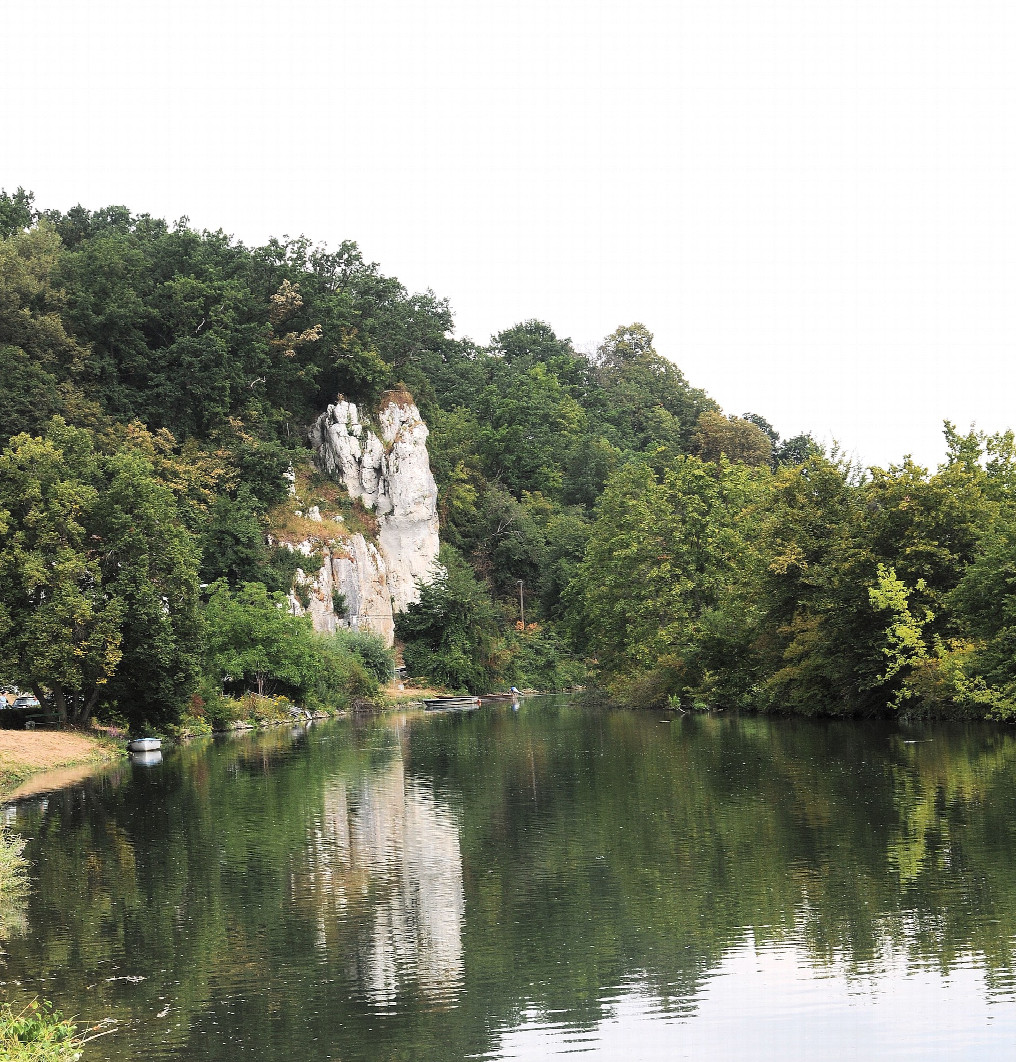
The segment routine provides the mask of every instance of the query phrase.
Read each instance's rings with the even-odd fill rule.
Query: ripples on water
[[[907,734],[870,725],[705,718],[669,722],[647,714],[602,712],[551,700],[457,717],[403,716],[207,742],[169,752],[159,766],[122,768],[98,780],[8,809],[7,816],[29,839],[37,884],[26,908],[0,912],[8,956],[0,976],[15,999],[38,994],[87,1019],[113,1014],[122,1031],[93,1045],[86,1059],[220,1060],[539,1059],[578,1054],[598,1059],[1009,1058],[1016,1031],[1014,834],[1016,741],[986,727]]]

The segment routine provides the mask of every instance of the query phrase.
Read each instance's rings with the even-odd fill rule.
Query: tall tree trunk
[[[66,727],[68,720],[67,700],[61,686],[57,685],[53,689],[53,697],[57,708],[60,727]]]
[[[73,716],[73,723],[77,726],[82,726],[86,725],[90,717],[92,711],[97,701],[99,693],[99,688],[97,685],[93,690],[90,696],[86,699],[83,694],[79,694],[76,700],[76,705]]]

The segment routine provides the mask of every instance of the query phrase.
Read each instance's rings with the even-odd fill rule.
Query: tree
[[[8,194],[5,189],[0,189],[0,239],[4,239],[30,227],[38,215],[33,208],[34,200],[34,194],[19,186],[13,195]]]
[[[461,556],[451,547],[443,546],[440,554],[439,567],[430,583],[420,585],[420,599],[396,617],[396,635],[404,641],[404,659],[411,674],[425,677],[454,689],[464,688],[472,692],[484,692],[497,686],[504,676],[509,657],[501,632],[503,621],[485,589]]]
[[[61,722],[82,725],[97,709],[115,707],[131,722],[166,721],[180,708],[196,679],[199,634],[196,615],[197,552],[190,534],[178,523],[172,492],[156,480],[151,467],[141,455],[127,450],[105,455],[97,448],[92,434],[54,419],[44,438],[16,437],[0,459],[0,670],[53,706]]]
[[[173,492],[155,478],[151,465],[137,452],[125,451],[114,454],[105,461],[101,499],[91,522],[94,536],[107,545],[100,563],[104,587],[122,604],[121,661],[109,681],[103,698],[133,725],[163,725],[176,719],[199,677],[201,635],[198,612],[198,546],[194,537],[179,521]]]
[[[208,600],[203,611],[206,636],[206,663],[208,671],[215,681],[245,686],[252,683],[260,697],[279,682],[290,689],[299,689],[313,673],[316,661],[309,618],[290,615],[285,594],[271,593],[260,583],[243,583],[235,592],[222,580],[210,587]]]
[[[573,449],[586,432],[586,417],[581,407],[542,364],[536,364],[526,372],[514,377],[510,389],[503,391],[493,385],[485,389],[478,402],[478,417],[481,427],[477,448],[482,456],[488,478],[499,480],[518,497],[525,490],[539,490],[551,496],[560,495],[564,480],[564,467]]]
[[[63,317],[64,297],[53,281],[61,251],[60,238],[49,224],[44,222],[26,231],[16,231],[0,241],[0,391],[4,392],[6,417],[0,436],[4,438],[22,431],[36,432],[56,412],[90,423],[96,423],[98,411],[84,399],[79,386],[88,352],[67,330]]]
[[[723,461],[718,470],[694,457],[682,458],[660,476],[642,462],[632,462],[613,475],[598,505],[583,560],[568,592],[574,629],[598,660],[603,675],[618,693],[631,696],[633,685],[642,684],[649,701],[700,689],[706,679],[702,654],[707,638],[717,636],[711,617],[731,596],[751,557],[749,518],[767,490],[768,471],[756,472]]]
[[[101,559],[102,543],[93,537],[91,525],[98,503],[99,461],[87,437],[57,421],[48,439],[18,435],[0,458],[0,670],[19,685],[32,688],[41,701],[51,701],[62,724],[86,722],[121,659],[123,603],[103,586]]]
[[[706,410],[699,416],[697,429],[693,438],[694,451],[705,460],[717,462],[724,456],[731,462],[753,466],[770,465],[773,452],[773,444],[770,434],[757,424],[751,421],[733,416],[725,417],[716,410]]]
[[[616,329],[598,348],[594,361],[595,390],[590,396],[588,412],[606,431],[609,441],[624,450],[646,453],[659,445],[686,452],[702,410],[715,408],[715,404],[701,391],[690,387],[678,367],[656,352],[653,335],[641,322]]]

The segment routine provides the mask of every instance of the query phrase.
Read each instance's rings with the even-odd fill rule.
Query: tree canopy
[[[408,666],[429,680],[478,689],[527,676],[557,688],[565,675],[598,683],[633,703],[730,704],[758,710],[834,714],[928,713],[1009,717],[1014,711],[1016,449],[1011,432],[989,437],[945,426],[948,459],[934,472],[905,459],[889,468],[855,469],[803,431],[784,439],[761,412],[732,416],[690,382],[642,322],[623,323],[587,354],[536,318],[511,324],[483,343],[455,337],[450,303],[433,292],[412,293],[348,241],[332,249],[301,236],[249,247],[222,233],[133,213],[124,206],[39,210],[30,191],[0,192],[0,382],[7,397],[0,461],[0,679],[34,688],[63,719],[80,722],[95,712],[140,723],[177,719],[200,688],[232,678],[259,690],[274,682],[294,695],[322,698],[331,659],[343,654],[341,686],[358,667],[370,686],[372,650],[302,639],[278,606],[303,560],[277,541],[273,521],[288,496],[288,469],[308,466],[308,426],[340,392],[370,411],[386,388],[409,387],[428,422],[442,537],[448,551],[417,606],[398,621]],[[288,646],[281,657],[254,661],[269,645]]]

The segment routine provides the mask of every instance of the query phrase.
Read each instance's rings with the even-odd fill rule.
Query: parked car
[[[17,709],[32,709],[40,707],[40,701],[33,695],[21,695],[13,703],[12,708]]]

